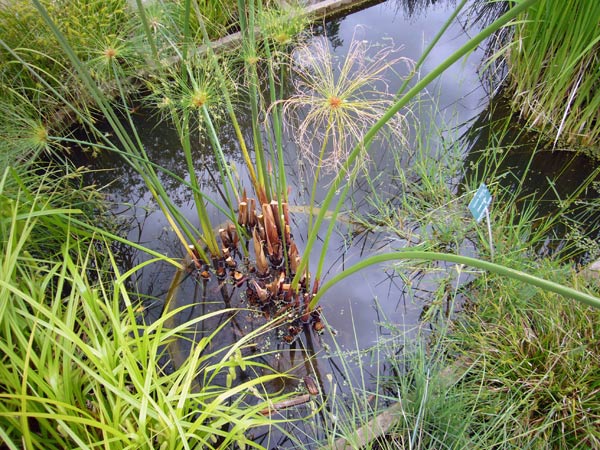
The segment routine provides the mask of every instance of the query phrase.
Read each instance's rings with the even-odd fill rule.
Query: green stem
[[[280,106],[277,102],[277,96],[274,75],[273,57],[271,53],[269,41],[265,38],[264,42],[265,52],[269,66],[268,74],[270,98],[272,111],[271,117],[273,122],[274,134],[276,142],[278,167],[277,184],[277,195],[280,202],[288,202],[286,174],[285,171],[282,138],[282,123]],[[282,64],[281,75],[281,84],[283,84],[284,69]]]
[[[190,29],[189,22],[190,24],[191,4],[191,0],[185,0],[184,9],[183,39],[182,53],[181,57],[182,65],[182,76],[183,84],[187,84],[188,75],[186,70],[187,68],[187,63],[188,43],[190,40]]]
[[[235,204],[232,199],[230,189],[234,192],[236,202],[239,202],[232,175],[230,171],[213,123],[207,107],[204,104],[201,109],[202,118],[208,129],[208,134],[215,154],[215,158],[218,166],[222,183],[224,187],[226,201],[229,208],[230,218],[231,220],[235,220]]]
[[[220,250],[215,237],[213,228],[200,191],[192,156],[191,152],[191,148],[189,124],[189,112],[186,110],[183,115],[183,125],[182,144],[193,191],[194,200],[204,240],[212,256],[216,256],[220,254]]]
[[[258,174],[258,181],[265,191],[268,200],[271,200],[271,186],[260,127],[259,107],[260,97],[258,86],[259,86],[259,80],[256,62],[245,62],[249,75],[249,99],[251,108],[252,120],[252,126],[254,149],[256,161],[256,167]],[[251,57],[256,57],[254,0],[248,0],[248,27],[244,39]]]
[[[155,65],[159,66],[160,62],[156,45],[154,38],[150,30],[150,28],[142,1],[143,0],[136,0],[137,7],[143,26],[145,34],[151,48],[152,54],[154,61]]]
[[[462,0],[460,4],[456,8],[452,14],[447,20],[439,31],[428,45],[419,59],[416,63],[414,68],[409,76],[405,79],[403,83],[397,92],[396,97],[397,98],[402,94],[407,86],[424,62],[437,43],[441,38],[445,32],[453,22],[467,2],[469,0]]]
[[[312,235],[313,217],[314,219],[313,210],[314,206],[317,187],[321,168],[324,154],[329,140],[329,136],[332,125],[331,120],[332,113],[330,113],[328,124],[323,140],[318,159],[318,161],[315,173],[313,180],[309,205],[308,224],[308,235]]]
[[[232,176],[215,129],[206,105],[202,105],[202,115],[209,132],[209,138],[212,144],[219,169],[222,184],[224,186],[226,201],[229,208],[230,220],[235,226],[239,237],[244,235],[244,231],[239,224],[235,215],[235,209],[236,204],[232,201],[231,195],[227,183],[229,184],[236,197],[236,202],[239,203],[239,198],[236,193],[235,186]],[[241,247],[246,256],[248,251],[245,245]]]
[[[352,266],[331,278],[328,282],[324,283],[310,303],[310,307],[314,308],[325,292],[343,279],[367,267],[388,261],[401,260],[446,261],[473,267],[533,285],[547,291],[556,293],[565,297],[571,298],[587,305],[600,309],[600,298],[551,281],[547,280],[498,264],[474,258],[459,255],[425,251],[421,250],[402,250],[394,252],[372,256]]]
[[[248,174],[255,189],[256,194],[258,195],[261,202],[265,200],[264,193],[258,181],[254,165],[251,158],[240,126],[234,111],[230,96],[226,86],[225,77],[219,64],[218,59],[214,51],[203,20],[201,16],[198,16],[199,25],[203,38],[203,42],[207,49],[207,55],[212,63],[221,88],[221,93],[225,102],[226,109],[234,129],[245,162],[248,170]]]

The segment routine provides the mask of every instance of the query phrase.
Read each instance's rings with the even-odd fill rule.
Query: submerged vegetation
[[[574,258],[594,258],[598,254],[561,236],[561,227],[593,216],[599,206],[582,195],[595,189],[596,171],[574,192],[562,197],[549,181],[558,207],[542,214],[533,208],[535,198],[523,193],[523,180],[530,176],[529,166],[520,174],[501,163],[515,145],[506,126],[496,124],[485,151],[466,170],[459,139],[441,140],[442,130],[414,120],[430,83],[502,27],[518,23],[517,42],[536,44],[541,39],[523,36],[522,13],[544,15],[552,1],[528,0],[517,3],[425,76],[418,74],[431,48],[414,64],[390,46],[372,54],[363,40],[354,40],[344,61],[333,59],[325,39],[305,40],[306,19],[272,5],[241,0],[234,5],[212,2],[136,2],[135,9],[126,1],[61,3],[35,0],[31,3],[11,2],[1,8],[0,63],[2,173],[0,180],[2,259],[0,285],[0,436],[7,448],[271,448],[273,435],[296,447],[447,448],[588,448],[600,445],[598,379],[593,370],[598,364],[598,286],[572,270]],[[341,347],[318,305],[322,296],[352,273],[385,262],[410,292],[424,274],[438,273],[417,330],[404,330],[387,317],[382,319],[384,334],[369,351],[358,341],[355,353]],[[95,154],[111,152],[134,169],[179,242],[181,257],[170,257],[123,238],[123,228],[94,187],[82,187],[82,172],[64,159],[75,146]],[[385,253],[369,256],[325,280],[324,263],[336,226],[348,222],[390,237]],[[157,106],[157,114],[176,130],[186,171],[180,176],[153,161],[144,147],[133,117],[139,103]],[[288,132],[313,171],[308,193],[308,233],[300,240],[294,223],[285,154]],[[146,313],[149,303],[131,280],[137,271],[160,262],[174,270],[173,282],[159,301],[162,312],[157,318]],[[484,180],[500,205],[493,210],[489,234],[465,215],[465,201]],[[396,164],[388,181],[370,173],[372,145],[380,139]],[[210,148],[219,197],[210,195],[199,180],[197,149]],[[358,182],[369,186],[369,215],[357,210],[348,221],[340,213]],[[186,217],[164,184],[165,177],[186,188],[193,200],[195,217]],[[351,390],[320,374],[319,357],[334,361]],[[228,30],[240,30],[238,47],[216,50],[213,39]],[[145,252],[148,258],[136,264],[124,264],[121,246]],[[405,81],[398,92],[388,92],[386,78],[393,72]],[[194,284],[194,301],[178,301],[185,279]],[[315,356],[314,338],[326,334],[330,347]],[[243,129],[238,113],[242,107],[249,109],[251,129]],[[579,70],[578,92],[596,93]],[[81,126],[85,137],[65,131],[69,119]],[[322,199],[317,195],[321,176],[331,177]],[[598,128],[595,119],[578,119],[578,127]],[[236,168],[225,152],[235,151],[244,167]],[[582,103],[569,93],[569,112]],[[223,301],[215,309],[198,312],[216,299]],[[289,350],[289,361],[281,365],[281,348]],[[587,60],[580,51],[569,68]],[[539,52],[540,65],[547,65],[548,52]],[[110,133],[98,128],[99,119],[107,121]],[[564,95],[554,94],[552,103],[564,103]],[[593,35],[583,48],[598,47]],[[571,215],[584,209],[589,216]]]

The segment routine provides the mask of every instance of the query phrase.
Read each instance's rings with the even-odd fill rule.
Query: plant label
[[[478,224],[486,214],[487,208],[491,204],[492,198],[490,193],[486,185],[482,183],[475,194],[468,207]]]

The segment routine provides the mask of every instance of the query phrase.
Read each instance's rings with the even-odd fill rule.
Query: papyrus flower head
[[[373,47],[366,41],[357,39],[355,35],[343,60],[339,61],[331,51],[327,39],[320,37],[300,46],[292,53],[293,93],[284,103],[283,110],[287,125],[291,130],[302,155],[311,163],[332,171],[340,168],[353,148],[362,141],[364,135],[393,103],[394,97],[388,90],[388,77],[398,76],[398,65],[402,63],[411,64],[407,58],[399,56],[398,49],[389,46]],[[404,117],[398,113],[388,124],[381,136],[403,143],[406,135]]]

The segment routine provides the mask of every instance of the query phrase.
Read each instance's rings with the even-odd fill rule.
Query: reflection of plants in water
[[[346,16],[341,17],[333,18],[324,23],[319,24],[315,24],[313,28],[313,36],[323,36],[327,38],[330,42],[334,51],[339,47],[343,46],[344,42],[339,35],[340,29],[340,25]]]
[[[539,134],[531,131],[510,109],[510,101],[502,91],[492,99],[488,108],[479,115],[462,139],[469,151],[465,161],[464,183],[474,186],[485,180],[496,180],[498,185],[494,187],[497,206],[493,212],[493,220],[511,216],[514,220],[508,224],[515,229],[527,229],[522,241],[527,243],[528,251],[538,255],[553,254],[555,258],[567,259],[594,258],[597,253],[596,246],[579,245],[587,241],[582,235],[595,237],[598,233],[598,217],[597,194],[594,185],[600,173],[600,168],[585,155],[570,151],[554,151],[552,143]],[[503,238],[499,237],[498,242],[504,242]],[[534,184],[529,180],[537,180]]]
[[[219,168],[220,181],[226,189],[231,189],[224,212],[232,222],[221,231],[215,232],[206,211],[205,202],[212,200],[201,191],[194,174],[194,161],[190,152],[189,109],[182,110],[182,121],[178,127],[189,172],[201,229],[199,239],[191,223],[181,216],[171,203],[161,183],[156,180],[155,168],[144,151],[119,131],[132,154],[130,160],[144,177],[197,269],[216,274],[235,268],[241,261],[234,261],[239,242],[252,242],[252,249],[241,244],[237,257],[246,265],[245,258],[254,257],[245,280],[252,297],[262,302],[289,303],[290,295],[304,321],[309,316],[319,297],[319,285],[325,253],[336,215],[348,191],[349,182],[341,190],[317,269],[312,281],[308,269],[308,257],[301,258],[294,243],[286,210],[285,174],[281,164],[273,174],[269,159],[282,161],[276,101],[272,115],[276,140],[263,150],[257,126],[260,102],[256,99],[257,73],[250,60],[249,80],[254,129],[253,139],[255,153],[253,162],[232,105],[232,94],[226,83],[226,76],[210,48],[208,54],[228,116],[232,120],[258,202],[253,206],[251,196],[238,192],[222,152],[222,147],[214,127],[214,119],[205,102],[208,98],[201,89],[189,97],[204,121]],[[373,61],[365,61],[360,52],[363,44],[357,41],[340,71],[340,76],[336,81],[331,64],[322,66],[317,62],[309,66],[315,72],[308,72],[315,85],[321,76],[322,84],[329,89],[316,105],[327,110],[310,115],[325,123],[319,158],[324,160],[325,143],[330,139],[336,151],[334,165],[340,168],[309,233],[306,251],[310,254],[320,227],[336,194],[372,143],[386,128],[397,134],[398,127],[390,126],[415,95],[450,65],[472,49],[496,28],[509,20],[519,10],[527,7],[527,2],[512,10],[447,59],[440,67],[420,81],[395,102],[364,99],[353,105],[353,99],[348,97],[362,87],[367,87],[367,93],[373,93],[371,83],[382,82],[381,74],[390,65],[381,59],[382,55],[389,56],[389,49],[381,50]],[[193,78],[193,73],[186,70],[190,57],[183,52],[183,77]],[[367,110],[362,117],[353,114],[372,100],[377,107]],[[305,124],[298,134],[312,143]],[[245,28],[241,34],[251,41],[256,37]],[[365,267],[380,260],[368,259],[357,267]],[[250,4],[248,21],[243,23],[248,27],[252,22],[252,4]],[[276,87],[271,73],[269,84],[272,95]],[[270,52],[269,40],[264,40],[265,56]],[[304,56],[311,64],[311,54]],[[328,55],[321,53],[326,61]]]

